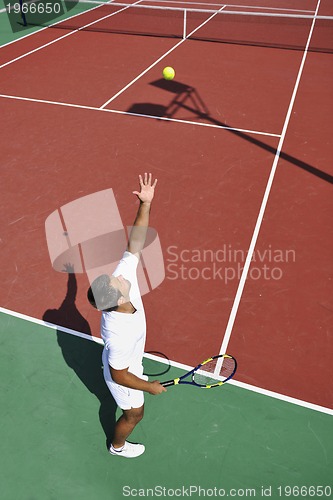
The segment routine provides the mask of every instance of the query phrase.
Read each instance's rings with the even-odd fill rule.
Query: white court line
[[[311,403],[271,391],[235,380],[230,380],[229,383],[238,387],[244,389],[267,396],[286,402],[297,405],[302,407],[331,415],[333,415],[333,409]],[[51,329],[52,330],[59,330],[66,333],[103,345],[103,342],[101,338],[89,335],[61,326],[56,325],[30,316],[0,307],[0,313],[2,313],[10,316],[37,324]],[[158,356],[147,353],[145,353],[144,357],[184,370],[186,372],[192,370],[194,367],[188,365],[158,357]]]
[[[280,135],[272,133],[238,128],[214,124],[197,122],[188,120],[184,120],[166,117],[160,117],[152,115],[147,115],[118,110],[108,109],[102,109],[97,107],[60,102],[17,96],[13,96],[4,94],[0,94],[0,98],[4,98],[45,104],[76,108],[90,110],[100,112],[105,112],[136,117],[142,117],[150,119],[186,124],[221,129],[238,132],[274,137],[279,138]]]
[[[68,37],[71,36],[88,27],[98,23],[103,20],[113,16],[141,2],[143,0],[138,0],[133,4],[129,5],[111,14],[105,16],[74,30],[69,32],[64,35],[49,42],[40,46],[9,61],[8,61],[0,66],[0,69],[7,66],[32,54],[42,49]],[[61,21],[66,21],[65,19]],[[98,6],[101,7],[101,5]]]
[[[253,234],[236,294],[230,314],[224,337],[220,349],[220,354],[226,353],[234,324],[240,303],[252,258],[259,233],[263,220],[269,196],[273,182],[279,159],[285,138],[296,96],[304,66],[308,51],[308,49],[315,23],[315,19],[313,19],[306,46],[303,55],[293,91],[287,112],[277,150],[265,191]],[[321,0],[318,0],[315,15],[317,14]]]
[[[184,38],[173,47],[160,57],[152,64],[142,72],[122,89],[102,105],[99,109],[103,109],[115,99],[132,85],[152,68],[156,65],[178,47],[187,40],[187,37],[189,37],[214,17],[225,8],[223,5],[220,9],[213,14],[205,21],[201,24]]]

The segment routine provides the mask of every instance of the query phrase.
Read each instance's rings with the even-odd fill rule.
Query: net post
[[[187,31],[186,29],[187,13],[187,9],[184,9],[183,27],[183,39],[187,38],[186,37],[186,33]]]

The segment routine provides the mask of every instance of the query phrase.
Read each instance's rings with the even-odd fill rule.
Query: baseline
[[[231,380],[229,383],[243,389],[257,393],[306,408],[333,416],[333,409],[314,404],[271,391],[235,380]],[[0,307],[0,313],[5,314],[49,328],[53,330],[60,330],[65,333],[69,334],[103,345],[102,339],[94,336],[85,334],[62,326],[60,326],[37,319],[24,314],[13,311]],[[149,353],[144,353],[144,357],[157,361],[163,364],[167,364],[173,367],[186,371],[193,369],[193,366],[186,365],[175,361],[165,359]]]

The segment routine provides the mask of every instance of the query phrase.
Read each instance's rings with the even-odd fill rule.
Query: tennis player
[[[88,299],[93,306],[102,311],[101,326],[101,335],[104,342],[103,358],[103,370],[105,381],[117,404],[121,408],[123,413],[116,423],[112,442],[109,451],[112,455],[128,458],[134,458],[145,452],[145,445],[130,443],[127,439],[144,414],[144,391],[156,395],[167,390],[157,381],[148,382],[148,377],[144,376],[142,362],[144,351],[146,335],[146,319],[137,279],[137,268],[140,257],[140,253],[144,246],[148,227],[151,204],[153,200],[157,179],[152,183],[152,175],[145,173],[143,178],[139,175],[140,191],[133,191],[140,201],[138,212],[130,235],[128,245],[124,254],[112,276],[103,275],[95,279],[88,291]]]

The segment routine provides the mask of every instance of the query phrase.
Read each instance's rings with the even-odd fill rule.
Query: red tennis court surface
[[[2,217],[3,307],[37,318],[52,317],[52,309],[62,325],[82,332],[88,321],[92,335],[99,336],[99,315],[86,302],[87,277],[77,274],[78,290],[73,315],[73,297],[66,300],[67,276],[51,269],[43,226],[48,215],[70,201],[112,186],[124,225],[132,224],[137,206],[133,194],[139,172],[152,171],[159,181],[150,224],[158,230],[164,254],[166,277],[160,287],[145,297],[148,325],[147,350],[163,351],[170,359],[193,366],[203,357],[218,353],[225,333],[230,340],[227,350],[238,359],[238,380],[323,406],[332,407],[333,397],[330,379],[332,308],[331,254],[332,172],[332,54],[322,53],[293,50],[157,38],[49,29],[2,48],[0,55],[2,64],[0,88],[3,129],[1,143],[3,169],[1,195]],[[240,281],[251,240],[256,243],[244,290]],[[162,67],[170,64],[176,68],[176,80],[168,85],[160,79]],[[304,2],[279,1],[279,8],[304,9]],[[67,33],[72,34],[13,62],[8,62]],[[331,15],[328,1],[321,3],[320,12]],[[259,212],[266,192],[268,202],[264,214]],[[260,229],[257,242],[253,238],[258,217]],[[308,1],[306,7],[313,12],[318,4]],[[279,141],[282,151],[280,159],[275,156]],[[278,164],[274,180],[269,174]],[[270,192],[265,187],[273,180]],[[160,58],[178,44],[174,51]]]

